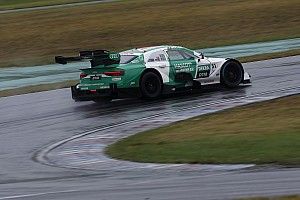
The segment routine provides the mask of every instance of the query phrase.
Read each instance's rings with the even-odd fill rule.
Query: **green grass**
[[[260,197],[248,198],[244,198],[238,200],[300,200],[300,196],[298,195],[288,195],[290,196],[286,196],[272,197]]]
[[[24,8],[28,8],[42,6],[57,5],[71,3],[83,2],[92,1],[90,0],[0,0],[0,10],[17,9]]]
[[[113,158],[142,162],[167,163],[200,163],[229,164],[244,163],[267,164],[296,165],[300,165],[300,96],[298,95],[255,104],[236,108],[213,114],[197,117],[152,130],[129,137],[109,146],[106,150],[106,153]]]
[[[55,55],[74,53],[81,49],[98,49],[121,50],[136,47],[166,44],[182,45],[193,49],[236,44],[300,37],[300,29],[299,6],[298,0],[289,0],[285,1],[279,0],[254,0],[250,2],[246,0],[230,0],[226,1],[214,0],[190,0],[186,1],[180,0],[130,0],[126,1],[46,10],[1,14],[0,27],[1,32],[0,43],[0,67],[37,65],[41,64],[52,63]]]

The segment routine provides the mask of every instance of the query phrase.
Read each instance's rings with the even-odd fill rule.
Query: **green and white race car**
[[[250,75],[244,69],[241,63],[235,59],[227,58],[210,58],[206,57],[201,53],[179,46],[153,46],[155,47],[138,48],[132,49],[118,53],[110,52],[106,50],[84,51],[80,52],[78,57],[67,57],[59,56],[55,57],[56,63],[65,64],[76,61],[89,60],[91,64],[90,68],[81,69],[80,82],[75,86],[71,87],[72,93],[72,98],[79,101],[109,99],[120,98],[130,96],[138,96],[149,99],[154,99],[159,97],[163,94],[167,94],[182,91],[191,90],[205,85],[220,84],[230,88],[236,87],[240,84],[250,83]]]

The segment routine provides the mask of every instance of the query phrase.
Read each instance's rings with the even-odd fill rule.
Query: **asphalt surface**
[[[106,105],[102,105],[90,102],[73,102],[70,98],[70,92],[66,89],[2,98],[0,102],[0,199],[129,199],[229,199],[248,196],[295,194],[300,193],[300,169],[274,166],[244,166],[174,165],[166,165],[138,164],[119,161],[111,166],[111,159],[105,157],[102,153],[102,149],[108,144],[116,140],[139,131],[158,126],[197,115],[252,102],[265,100],[287,95],[299,93],[300,89],[300,56],[286,58],[250,63],[245,65],[246,70],[252,75],[253,84],[249,87],[242,87],[232,90],[216,89],[196,94],[165,98],[159,101],[145,102],[137,99],[118,101]]]

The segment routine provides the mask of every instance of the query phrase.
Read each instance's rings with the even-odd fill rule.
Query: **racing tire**
[[[225,86],[225,87],[232,88],[237,87],[243,80],[244,73],[243,68],[239,62],[235,61],[228,61],[222,66],[221,71],[221,84]]]
[[[146,72],[142,77],[140,83],[140,90],[143,98],[148,99],[156,99],[160,97],[162,92],[162,82],[160,76],[153,72]]]

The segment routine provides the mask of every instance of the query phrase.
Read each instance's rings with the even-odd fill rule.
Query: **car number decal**
[[[210,73],[210,65],[202,65],[198,66],[198,69],[197,78],[204,78],[209,77]]]

